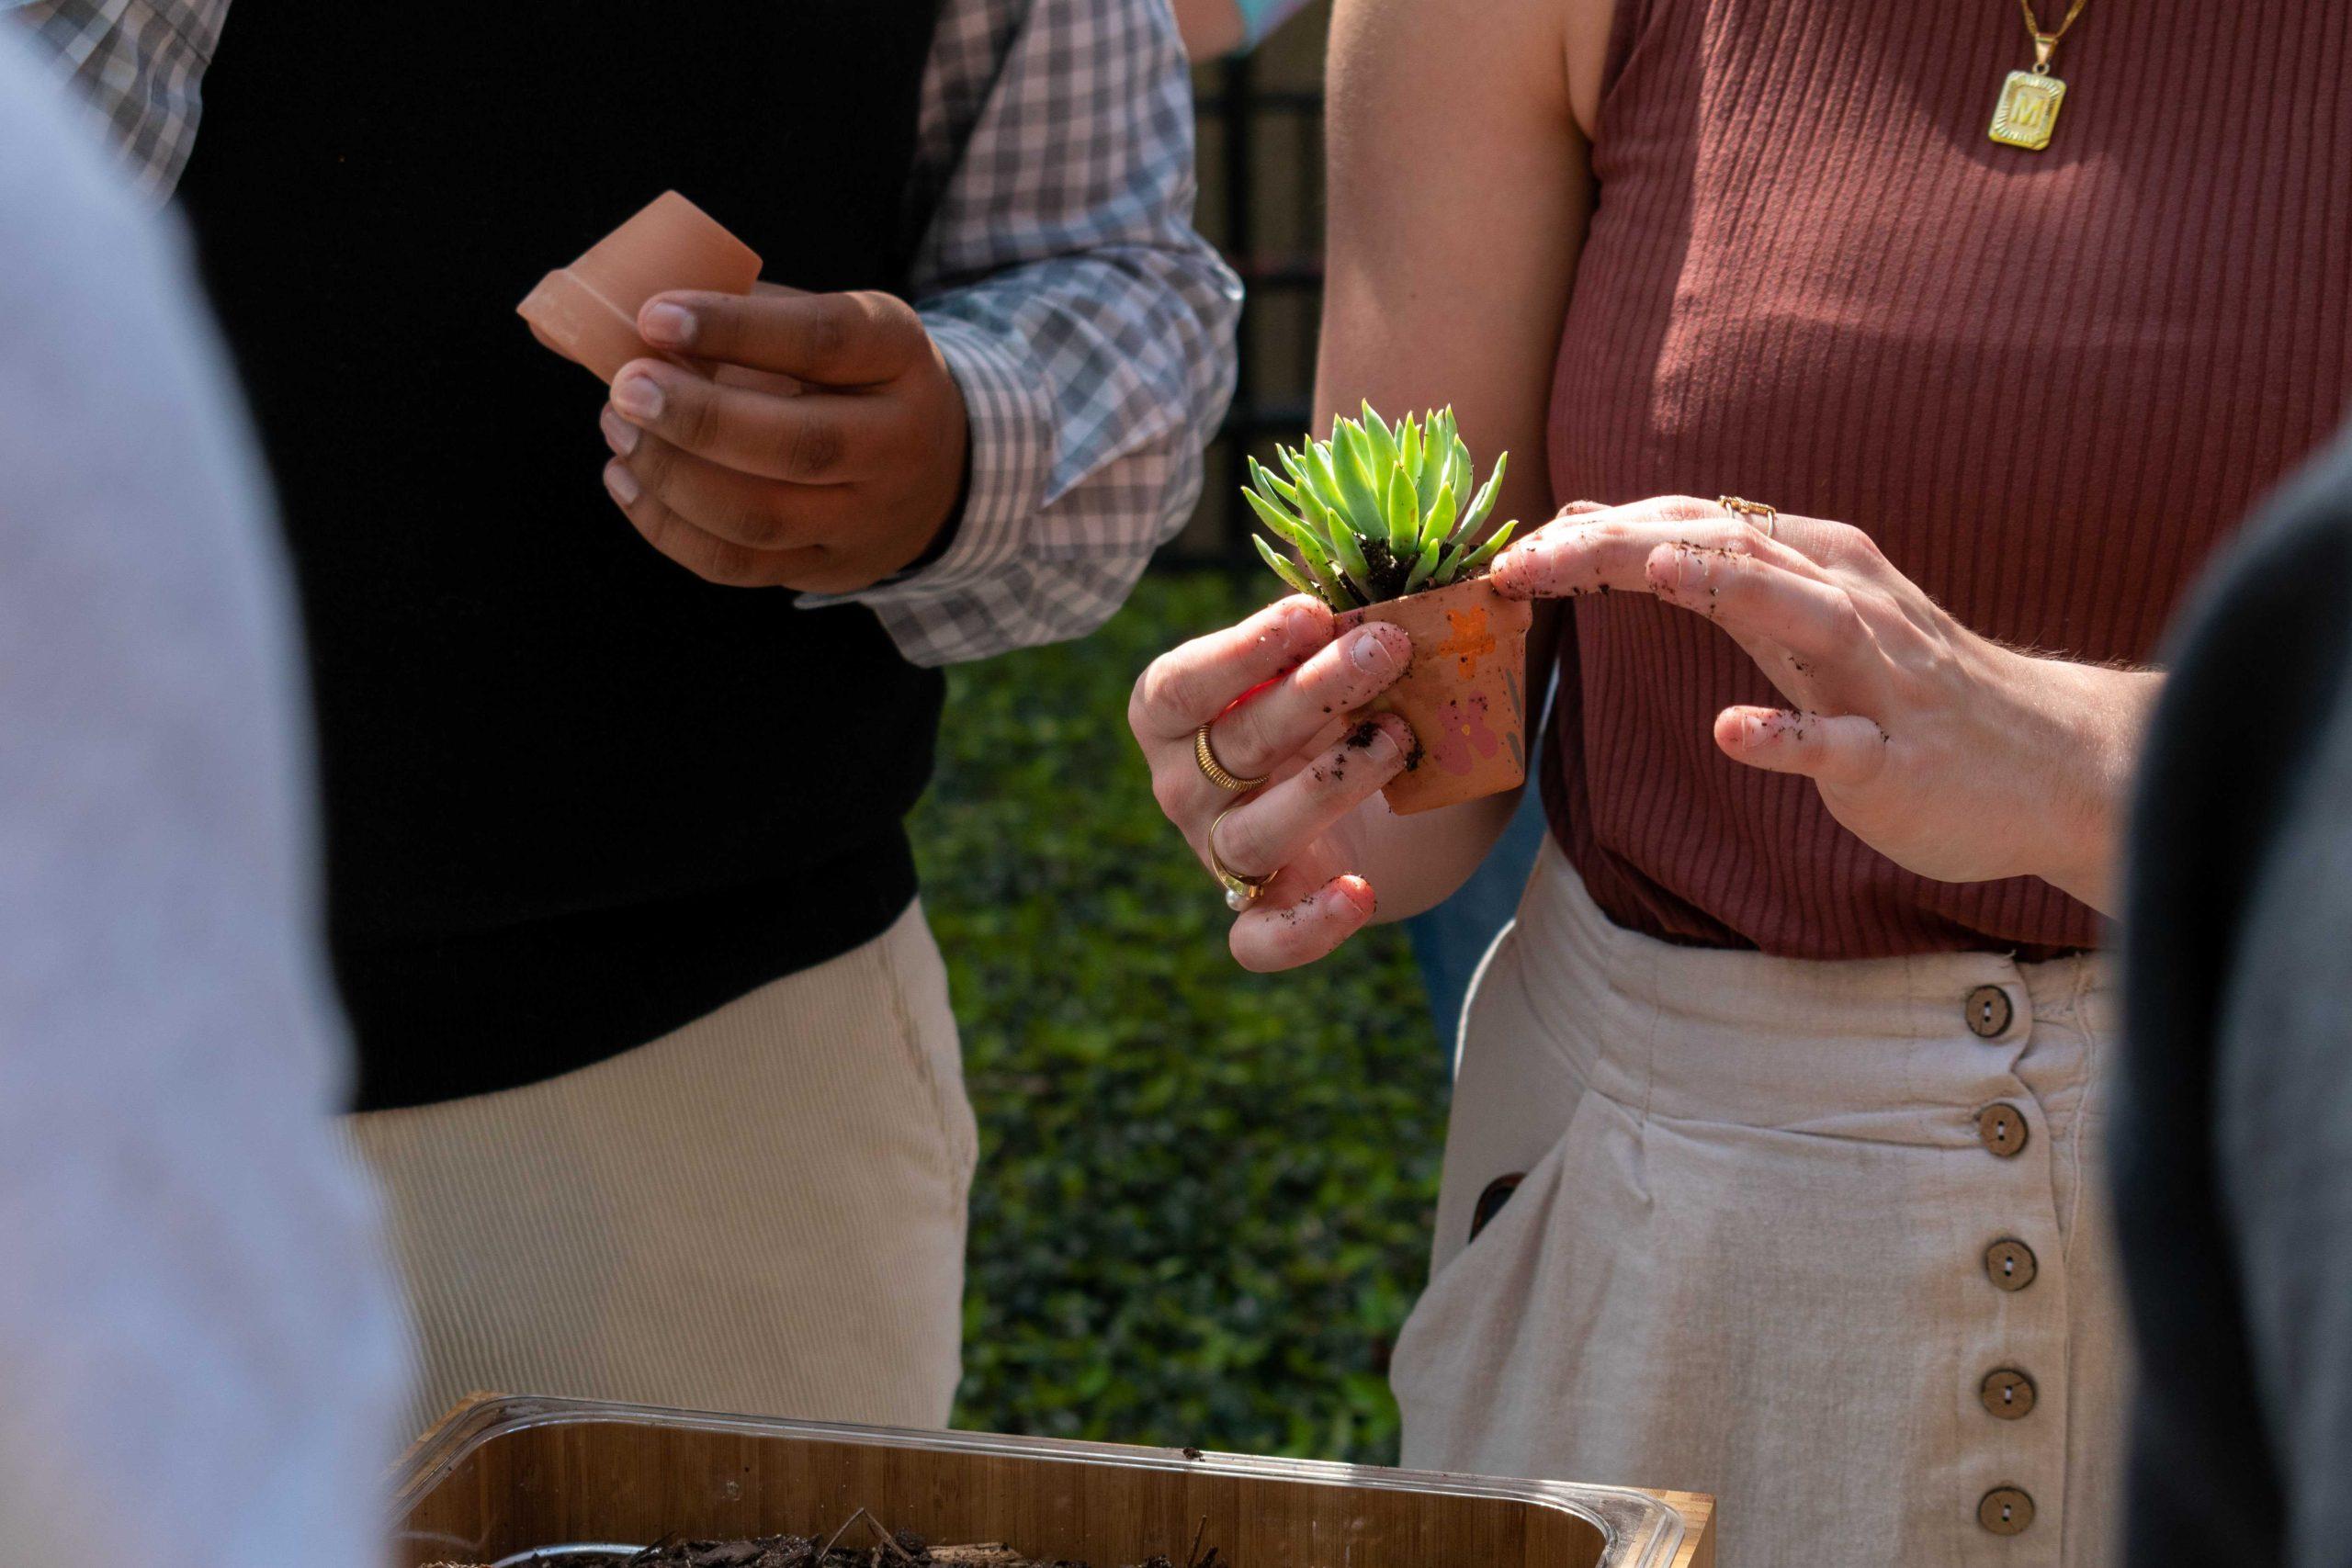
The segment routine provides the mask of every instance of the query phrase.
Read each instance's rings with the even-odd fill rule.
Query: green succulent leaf
[[[1422,450],[1420,465],[1414,471],[1421,511],[1426,517],[1433,508],[1437,496],[1447,481],[1452,450],[1443,438],[1440,416],[1432,416]]]
[[[1452,483],[1448,482],[1441,485],[1428,510],[1422,528],[1421,538],[1424,545],[1444,545],[1452,536],[1457,518],[1457,502]]]
[[[1465,442],[1456,434],[1451,436],[1451,452],[1446,478],[1455,490],[1458,497],[1471,496],[1474,473],[1473,459]]]
[[[1275,576],[1305,594],[1322,600],[1322,592],[1307,580],[1307,574],[1287,557],[1265,541],[1265,534],[1251,534],[1248,542],[1259,547],[1259,555],[1263,555],[1266,564],[1275,570]]]
[[[1440,564],[1442,550],[1441,541],[1430,538],[1424,545],[1408,577],[1401,592],[1410,594],[1429,581]]]
[[[1362,406],[1363,420],[1360,427],[1365,434],[1370,456],[1376,465],[1373,471],[1384,475],[1399,458],[1400,451],[1395,433],[1381,418],[1366,400]]]
[[[1306,531],[1304,523],[1253,490],[1245,489],[1240,492],[1263,523],[1285,542],[1295,543]]]
[[[1330,535],[1333,558],[1369,603],[1379,597],[1372,586],[1374,574],[1352,529],[1343,525],[1332,528]]]
[[[1411,558],[1418,551],[1419,540],[1419,515],[1415,488],[1402,459],[1391,466],[1385,490],[1385,505],[1387,520],[1387,542],[1391,550],[1400,561]]]
[[[1470,507],[1462,519],[1462,532],[1474,535],[1492,511],[1507,469],[1509,453],[1499,456],[1485,485],[1479,490]]]
[[[1461,561],[1455,571],[1456,578],[1464,578],[1473,575],[1486,565],[1511,536],[1518,525],[1517,520],[1503,525]]]
[[[1336,609],[1352,608],[1359,601],[1346,581],[1343,571],[1337,566],[1325,545],[1309,533],[1303,535],[1294,542],[1301,559],[1327,603]]]
[[[1298,507],[1298,491],[1296,487],[1285,481],[1262,466],[1253,456],[1247,459],[1247,468],[1252,481],[1259,491],[1270,499],[1277,499],[1295,507]]]
[[[1387,534],[1387,526],[1379,478],[1386,469],[1374,468],[1368,434],[1361,426],[1346,421],[1335,437],[1332,459],[1343,504],[1337,510],[1356,532],[1364,538],[1384,539]]]
[[[1319,499],[1311,484],[1302,483],[1297,489],[1299,511],[1310,532],[1320,541],[1328,540],[1334,526],[1340,526],[1330,509]]]
[[[1360,418],[1334,418],[1329,439],[1273,447],[1281,469],[1250,458],[1245,462],[1250,487],[1243,492],[1269,531],[1297,554],[1283,579],[1340,609],[1444,584],[1489,562],[1500,543],[1477,541],[1478,531],[1497,503],[1508,459],[1500,455],[1484,486],[1475,485],[1474,462],[1451,406],[1385,421],[1365,401]]]

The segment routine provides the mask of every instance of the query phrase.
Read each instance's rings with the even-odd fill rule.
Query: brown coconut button
[[[2014,1018],[2014,1007],[2007,991],[1998,986],[1987,985],[1973,988],[1966,997],[1964,1009],[1967,1026],[1978,1037],[1990,1040],[1999,1037],[2007,1031]]]
[[[1998,1289],[2012,1292],[2022,1291],[2032,1283],[2036,1276],[2038,1266],[2035,1255],[2026,1244],[2014,1238],[2003,1238],[1991,1245],[1984,1253],[1984,1260],[1986,1275]]]
[[[1977,1516],[1980,1525],[1989,1532],[2002,1537],[2020,1534],[2031,1526],[2034,1517],[2034,1503],[2028,1494],[2017,1487],[2004,1486],[1988,1491],[1979,1502]]]
[[[2031,1378],[2018,1370],[2003,1368],[1996,1370],[1985,1376],[1980,1386],[1980,1397],[1984,1408],[1996,1418],[2007,1420],[2019,1419],[2031,1413],[2036,1400],[2036,1389]]]
[[[2023,1113],[2015,1106],[2003,1101],[1983,1108],[1976,1115],[1976,1123],[1982,1144],[1991,1154],[2003,1158],[2014,1157],[2025,1148],[2028,1141],[2028,1128]]]

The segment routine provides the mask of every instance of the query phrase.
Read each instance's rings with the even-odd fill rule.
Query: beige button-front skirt
[[[1392,1379],[1404,1412],[1404,1461],[1412,1467],[1691,1489],[1718,1496],[1724,1568],[1928,1568],[1975,1563],[2091,1566],[2108,1560],[2120,1468],[2125,1337],[2098,1169],[2102,1067],[2114,1036],[2115,999],[2098,960],[2018,964],[1994,953],[1823,964],[1677,947],[1613,927],[1554,847],[1547,847],[1511,929],[1497,942],[1465,1012],[1430,1284],[1398,1341]]]

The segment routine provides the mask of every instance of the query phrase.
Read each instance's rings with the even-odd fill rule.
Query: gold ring
[[[1224,888],[1228,908],[1237,913],[1247,911],[1262,895],[1265,887],[1279,873],[1272,873],[1257,877],[1245,876],[1234,872],[1224,863],[1216,845],[1216,831],[1224,819],[1242,804],[1238,803],[1223,810],[1213,821],[1205,840],[1212,874]]]
[[[1202,773],[1216,786],[1229,793],[1245,793],[1265,784],[1271,775],[1263,775],[1254,779],[1242,779],[1227,771],[1215,755],[1210,739],[1210,724],[1203,724],[1196,731],[1194,752],[1196,762]]]
[[[1753,526],[1758,526],[1769,540],[1776,538],[1777,510],[1770,505],[1751,502],[1736,496],[1721,495],[1716,503],[1729,513],[1747,518]]]

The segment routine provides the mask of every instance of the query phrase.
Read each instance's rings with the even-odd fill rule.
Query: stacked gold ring
[[[1245,876],[1233,871],[1224,863],[1216,847],[1216,833],[1227,816],[1238,807],[1238,804],[1227,807],[1214,819],[1206,838],[1207,852],[1212,874],[1224,888],[1228,908],[1236,913],[1245,912],[1261,897],[1266,886],[1278,873],[1254,877]]]
[[[1219,789],[1235,794],[1245,793],[1265,784],[1271,775],[1262,775],[1254,779],[1242,779],[1225,769],[1215,755],[1210,739],[1210,724],[1203,724],[1196,731],[1194,752],[1196,762],[1203,774]]]
[[[1770,505],[1748,501],[1737,496],[1721,495],[1716,503],[1729,513],[1747,518],[1752,525],[1758,527],[1769,540],[1776,537],[1777,509]]]

